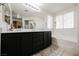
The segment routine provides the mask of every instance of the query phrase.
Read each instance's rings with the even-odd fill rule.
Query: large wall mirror
[[[24,20],[25,25],[24,26],[25,29],[34,29],[36,25],[36,23],[32,20]]]

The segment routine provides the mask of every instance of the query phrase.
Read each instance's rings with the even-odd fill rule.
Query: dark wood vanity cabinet
[[[51,46],[51,31],[46,31],[44,32],[26,32],[22,33],[24,32],[18,33],[2,33],[1,36],[1,55],[4,56],[26,56],[31,55],[49,46],[50,44]]]
[[[41,50],[42,48],[43,50],[43,46],[44,40],[43,42],[44,38],[43,37],[44,33],[42,32],[37,32],[33,33],[33,53],[35,53]]]
[[[23,33],[22,35],[21,48],[22,49],[21,51],[22,53],[21,52],[22,56],[27,56],[32,54],[32,33],[31,32],[29,33],[28,31],[27,33]]]
[[[52,41],[51,38],[52,40],[51,36],[51,32],[45,32],[44,35],[44,48],[48,46],[52,43]]]
[[[7,33],[6,34],[2,34],[1,37],[1,55],[5,55],[14,56],[20,55],[20,50],[21,46],[20,48],[20,42],[21,38],[20,34],[15,33],[17,34],[12,33],[14,34],[10,33],[11,34]]]

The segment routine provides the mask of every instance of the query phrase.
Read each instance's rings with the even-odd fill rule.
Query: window
[[[73,28],[74,26],[74,17],[73,12],[68,12],[70,13],[64,14],[64,28]]]
[[[52,29],[53,27],[53,17],[51,16],[47,16],[47,27],[48,29]]]
[[[56,16],[56,27],[57,29],[68,28],[73,28],[74,26],[74,15],[73,11],[62,15],[60,15]]]
[[[63,28],[63,25],[62,27],[63,23],[63,17],[64,16],[60,15],[56,17],[56,28]]]

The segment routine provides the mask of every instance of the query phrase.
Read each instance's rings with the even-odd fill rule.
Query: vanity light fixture
[[[24,6],[32,9],[38,12],[40,11],[40,9],[36,4],[29,2],[31,3],[27,3],[23,4]]]

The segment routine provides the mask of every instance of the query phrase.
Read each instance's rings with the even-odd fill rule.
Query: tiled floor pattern
[[[63,48],[59,48],[55,50],[55,48],[49,47],[33,55],[34,56],[79,56],[79,54],[76,54],[72,52],[64,50]]]
[[[53,40],[52,45],[45,49],[33,55],[34,56],[79,56],[79,54],[77,53],[72,52],[74,51],[69,51],[62,49],[64,48],[59,47],[56,41],[57,40]]]
[[[33,55],[34,56],[59,56],[60,55],[61,56],[64,51],[62,48],[55,49],[57,48],[51,46],[47,48]]]

